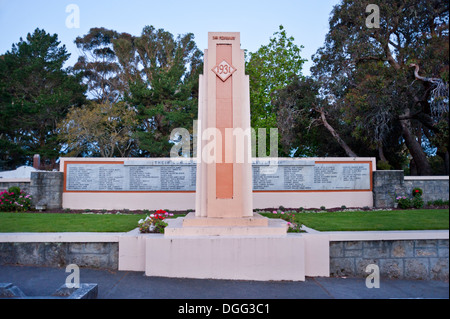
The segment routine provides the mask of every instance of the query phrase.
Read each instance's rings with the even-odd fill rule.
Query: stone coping
[[[0,233],[0,243],[3,242],[77,242],[75,243],[84,242],[119,242],[119,237],[127,233],[83,233],[78,233]]]
[[[1,178],[0,176],[0,183],[30,183],[31,181],[31,179],[29,178]]]
[[[447,180],[447,181],[449,180],[449,176],[404,176],[404,179],[405,181],[410,180]]]
[[[439,239],[449,239],[449,230],[421,230],[419,231],[364,231],[322,232],[318,233],[321,234],[328,235],[330,241],[363,241],[396,240],[416,240]]]
[[[419,231],[352,231],[330,232],[322,232],[314,231],[298,234],[301,236],[316,235],[327,236],[329,241],[372,241],[395,240],[416,240],[439,239],[449,239],[449,230],[421,230]],[[119,233],[0,233],[0,243],[7,242],[95,242],[119,242],[119,238],[123,236],[140,236],[140,233],[134,229],[132,231]],[[141,234],[143,235],[154,235],[152,234]]]

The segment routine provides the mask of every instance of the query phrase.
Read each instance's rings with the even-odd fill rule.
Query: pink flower
[[[273,214],[277,214],[277,211],[273,211]]]

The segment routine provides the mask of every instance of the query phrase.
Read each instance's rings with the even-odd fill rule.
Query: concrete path
[[[143,272],[130,272],[99,270],[84,268],[80,268],[80,283],[98,283],[98,299],[405,299],[449,299],[449,286],[448,282],[434,281],[380,280],[380,288],[367,289],[364,278],[309,278],[304,282],[266,282],[246,281],[182,279],[146,277]],[[66,277],[70,274],[65,272],[65,268],[27,267],[23,266],[0,266],[0,283],[12,283],[18,287],[28,296],[45,296],[51,294],[65,283]]]

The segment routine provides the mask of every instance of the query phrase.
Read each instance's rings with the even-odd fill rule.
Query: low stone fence
[[[329,259],[329,277],[367,277],[366,268],[368,264],[375,264],[379,266],[381,278],[388,279],[429,280],[449,281],[449,231],[384,231],[382,232],[317,232],[300,235],[308,241],[329,243],[329,249],[325,249],[325,260]],[[73,263],[83,267],[119,270],[119,257],[126,255],[128,251],[119,252],[121,238],[137,236],[136,231],[128,233],[66,233],[44,234],[24,233],[0,234],[0,265],[25,265],[55,267],[63,267]],[[305,261],[315,264],[314,260]],[[308,258],[316,258],[314,254]]]
[[[367,265],[372,264],[379,265],[380,277],[390,279],[437,280],[448,281],[449,277],[449,239],[445,240],[417,240],[367,241],[356,241],[330,242],[330,276],[336,276],[367,277],[368,273],[365,272]]]
[[[118,270],[118,260],[119,256],[118,241],[121,234],[111,233],[112,234],[104,233],[46,233],[42,234],[38,233],[4,233],[0,235],[0,265],[18,265],[35,266],[58,267],[64,267],[70,264],[75,264],[82,267]]]
[[[40,205],[45,205],[49,209],[60,209],[63,205],[62,201],[64,176],[62,172],[39,171],[37,172],[31,172],[31,179],[0,179],[0,191],[5,190],[13,186],[17,186],[24,191],[32,196],[32,202],[33,206]]]
[[[15,186],[26,192],[26,193],[30,193],[30,179],[5,179],[1,178],[0,181],[0,192],[6,190],[11,187]]]
[[[426,205],[427,201],[444,200],[449,200],[449,176],[429,176],[425,177],[421,176],[404,176],[404,171],[373,171],[373,189],[374,207],[383,208],[392,208],[395,204],[395,198],[398,196],[411,196],[413,188],[418,187],[423,190],[423,199]]]

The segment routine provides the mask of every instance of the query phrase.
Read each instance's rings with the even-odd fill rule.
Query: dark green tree
[[[351,135],[364,143],[366,147],[377,151],[380,160],[394,167],[399,164],[398,158],[402,152],[411,158],[410,169],[412,174],[425,175],[432,174],[430,158],[433,149],[445,159],[448,175],[448,144],[442,137],[448,135],[448,88],[448,34],[449,2],[440,0],[407,0],[378,1],[380,25],[374,28],[369,28],[366,23],[370,15],[366,12],[367,2],[344,0],[333,8],[330,20],[330,30],[327,35],[324,47],[320,48],[314,58],[313,77],[318,81],[321,88],[321,96],[329,102],[325,112],[339,114],[339,119],[351,129]]]
[[[256,52],[248,53],[248,60],[246,64],[246,72],[250,78],[251,127],[255,129],[263,128],[267,129],[279,127],[277,120],[277,113],[272,102],[274,93],[292,83],[293,79],[302,77],[302,68],[305,61],[300,54],[303,47],[295,44],[293,36],[289,37],[284,27],[280,25],[279,29],[270,40],[269,44],[261,46]],[[283,148],[279,148],[279,156],[285,156],[289,154],[283,152]],[[266,146],[269,147],[269,142]]]
[[[180,127],[188,129],[192,133],[192,125],[197,116],[198,78],[202,68],[202,54],[197,48],[192,34],[187,34],[176,38],[170,33],[162,29],[156,29],[152,26],[146,26],[139,37],[103,28],[93,28],[85,36],[77,38],[75,42],[83,52],[74,68],[83,76],[83,80],[88,86],[89,95],[95,102],[103,104],[122,102],[123,107],[136,109],[137,127],[134,133],[135,142],[128,155],[153,157],[162,156],[169,156],[171,146],[170,135],[173,129]]]
[[[0,159],[3,163],[4,168],[12,169],[18,166],[30,163],[34,154],[40,154],[42,163],[49,162],[54,164],[60,154],[61,146],[57,138],[56,124],[67,114],[69,107],[81,105],[85,100],[85,87],[80,84],[80,78],[72,74],[70,69],[62,68],[70,55],[63,44],[61,47],[57,34],[51,35],[37,28],[33,33],[29,33],[25,40],[22,39],[0,58]]]
[[[171,149],[170,134],[174,128],[187,128],[192,135],[193,121],[197,118],[198,96],[198,85],[199,75],[202,70],[202,54],[196,46],[193,34],[187,34],[176,38],[170,33],[162,29],[157,30],[152,26],[146,26],[140,37],[134,38],[134,45],[139,63],[142,67],[141,76],[130,82],[130,89],[126,99],[129,103],[137,108],[139,122],[140,124],[136,135],[142,155],[151,157],[164,156],[168,157]]]

